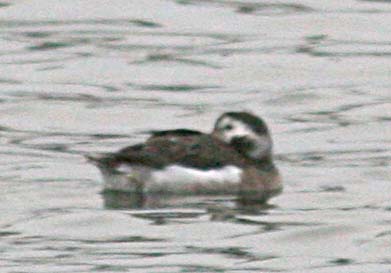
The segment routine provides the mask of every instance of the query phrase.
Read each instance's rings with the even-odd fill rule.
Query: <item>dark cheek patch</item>
[[[231,141],[231,145],[237,150],[242,153],[247,153],[251,151],[254,147],[254,143],[252,141],[245,137],[234,137]]]

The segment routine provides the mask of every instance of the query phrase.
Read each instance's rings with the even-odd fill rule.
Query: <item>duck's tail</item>
[[[112,155],[113,154],[105,153],[92,153],[84,155],[88,162],[100,168],[106,168],[115,167],[112,165],[115,165],[115,161]]]

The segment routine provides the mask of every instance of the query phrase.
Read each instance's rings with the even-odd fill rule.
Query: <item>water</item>
[[[222,1],[217,0],[137,1],[20,1],[6,0],[0,2],[0,256],[1,272],[320,272],[391,272],[390,130],[391,104],[390,60],[391,52],[391,2],[382,0],[350,1]],[[82,155],[88,152],[113,151],[145,139],[147,130],[184,127],[208,131],[222,111],[251,110],[265,118],[273,132],[277,164],[284,177],[284,193],[273,199],[267,207],[246,209],[238,208],[230,197],[197,197],[175,200],[157,208],[133,208],[127,199],[101,195],[101,179],[97,170],[86,163]]]

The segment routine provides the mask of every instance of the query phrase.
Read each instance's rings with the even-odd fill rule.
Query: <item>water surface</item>
[[[3,272],[320,272],[391,272],[391,176],[389,166],[391,155],[391,84],[390,80],[391,32],[391,3],[387,1],[313,1],[224,1],[218,0],[116,1],[19,1],[7,0],[0,3],[0,260]],[[284,176],[285,188],[283,194],[271,200],[269,206],[242,209],[237,207],[232,197],[212,196],[173,200],[158,208],[123,208],[133,206],[120,198],[101,195],[101,179],[97,170],[85,162],[83,155],[88,152],[111,151],[146,139],[146,130],[184,127],[208,131],[222,111],[249,110],[265,118],[273,132],[277,164]]]

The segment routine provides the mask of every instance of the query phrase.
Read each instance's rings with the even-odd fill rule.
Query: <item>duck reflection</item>
[[[262,210],[273,207],[265,202],[271,197],[255,193],[242,193],[239,195],[200,195],[196,196],[188,195],[163,194],[154,193],[144,194],[140,192],[133,193],[118,191],[103,191],[102,194],[105,208],[110,209],[138,209],[159,208],[182,207],[200,207],[207,208],[211,212],[217,212],[226,205],[235,209],[243,210],[248,212]]]

